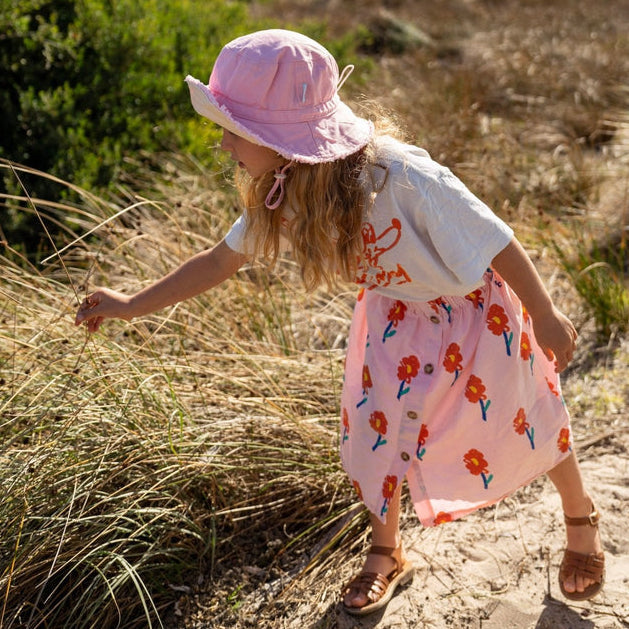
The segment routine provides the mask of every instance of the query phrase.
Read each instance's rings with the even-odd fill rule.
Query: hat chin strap
[[[290,161],[281,168],[276,168],[274,175],[275,181],[265,200],[265,205],[268,209],[273,210],[277,209],[283,201],[285,193],[284,183],[287,176],[286,172],[294,163],[294,161]]]

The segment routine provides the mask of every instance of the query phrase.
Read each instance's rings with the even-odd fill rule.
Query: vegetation
[[[51,174],[85,188],[102,189],[117,181],[122,170],[127,172],[141,151],[155,152],[167,149],[201,152],[213,135],[209,129],[191,109],[184,78],[189,73],[204,79],[209,75],[210,65],[225,40],[249,30],[244,3],[215,0],[142,0],[5,0],[0,17],[0,156]],[[36,223],[28,212],[13,211],[2,223],[5,236],[15,244],[26,244],[26,254],[32,255],[39,245],[50,246],[33,227]],[[47,178],[28,179],[30,195],[41,198],[56,198],[62,190]],[[20,192],[13,177],[5,176],[0,186],[13,193]]]
[[[111,322],[93,338],[70,325],[79,299],[97,283],[134,291],[221,237],[238,213],[221,164],[211,157],[212,128],[193,118],[181,79],[186,72],[207,75],[206,60],[224,40],[247,29],[252,19],[239,2],[154,1],[146,12],[130,1],[7,2],[0,18],[0,105],[7,114],[0,122],[1,172],[5,188],[0,194],[4,248],[0,264],[0,479],[4,492],[0,507],[0,627],[176,627],[200,611],[217,627],[240,626],[277,627],[308,592],[308,610],[330,597],[350,549],[362,546],[364,518],[338,464],[336,423],[342,361],[354,290],[307,295],[295,288],[297,274],[288,258],[271,275],[250,268],[213,292],[131,324]],[[558,303],[576,322],[581,333],[577,369],[595,369],[601,346],[608,354],[627,331],[627,93],[623,86],[628,70],[627,3],[613,2],[617,22],[609,22],[610,6],[584,6],[574,0],[422,3],[421,27],[430,40],[416,36],[385,46],[386,20],[376,2],[346,3],[327,27],[308,22],[308,4],[276,0],[246,5],[258,21],[275,17],[333,41],[335,54],[346,58],[352,46],[370,55],[376,42],[386,58],[364,59],[343,92],[348,99],[360,92],[397,112],[411,139],[425,146],[511,222],[535,260]],[[604,412],[605,403],[589,385],[575,416]],[[50,254],[49,232],[60,252],[43,265],[28,256],[39,243]],[[417,24],[416,9],[399,7],[397,23]],[[625,406],[624,389],[612,401]],[[34,234],[26,251],[19,244]],[[114,179],[106,191],[96,185]]]
[[[161,626],[175,592],[191,588],[198,573],[213,577],[218,556],[225,563],[257,538],[287,536],[298,549],[336,523],[352,502],[336,460],[336,412],[342,351],[330,347],[350,316],[351,295],[332,301],[328,295],[304,296],[297,313],[279,274],[271,285],[252,270],[216,292],[128,326],[113,323],[105,337],[90,338],[68,327],[74,304],[91,283],[89,275],[106,273],[111,283],[136,287],[220,236],[230,218],[231,204],[191,162],[171,161],[172,169],[188,169],[187,179],[168,189],[169,204],[155,190],[151,201],[138,201],[116,220],[99,227],[99,249],[79,246],[58,270],[48,274],[3,258],[3,337],[0,356],[3,377],[0,407],[2,446],[0,457],[5,498],[0,503],[4,542],[0,546],[0,624],[4,627],[134,627]],[[101,224],[122,208],[83,192],[82,203],[84,227]],[[271,562],[273,555],[261,548],[259,561]],[[196,200],[183,195],[190,186],[198,191]],[[285,272],[293,282],[298,275],[288,267]],[[307,533],[313,522],[321,522],[314,533]],[[71,266],[78,261],[89,270]],[[211,215],[202,207],[212,204]]]

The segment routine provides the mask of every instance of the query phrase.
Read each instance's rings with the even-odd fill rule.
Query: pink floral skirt
[[[364,505],[384,522],[390,500],[397,486],[406,478],[416,512],[423,525],[430,526],[449,521],[497,501],[556,466],[572,450],[569,416],[562,397],[557,373],[536,342],[531,321],[514,292],[492,271],[486,272],[483,286],[466,297],[444,297],[428,302],[398,301],[367,290],[359,293],[350,332],[342,397],[340,448],[342,463]]]

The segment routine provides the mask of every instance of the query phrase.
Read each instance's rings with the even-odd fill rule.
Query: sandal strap
[[[344,593],[348,593],[352,590],[356,590],[368,598],[369,603],[373,603],[379,600],[385,593],[390,583],[389,579],[383,574],[370,572],[366,572],[358,575],[344,588]]]
[[[576,518],[568,516],[564,513],[564,519],[566,524],[572,526],[588,526],[597,527],[600,519],[600,514],[592,503],[592,510],[590,514],[584,517],[578,517]]]
[[[396,572],[400,572],[403,566],[402,557],[402,546],[400,545],[396,548],[374,545],[369,548],[368,554],[375,554],[389,557],[393,559],[396,563]]]
[[[395,578],[401,571],[403,567],[401,556],[401,545],[396,548],[374,545],[369,549],[368,553],[390,557],[396,562],[396,566],[387,574],[371,572],[362,572],[352,579],[352,581],[345,586],[344,591],[346,593],[352,589],[356,589],[362,593],[372,602],[378,600],[384,593],[387,589],[391,579]]]
[[[574,574],[590,579],[596,582],[601,582],[604,574],[605,566],[605,559],[603,553],[582,554],[566,549],[560,570],[560,575],[562,579]]]

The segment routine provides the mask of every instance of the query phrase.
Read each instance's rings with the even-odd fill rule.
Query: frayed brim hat
[[[314,40],[295,32],[279,29],[270,29],[237,38],[223,48],[216,61],[207,85],[189,75],[185,79],[189,87],[193,106],[198,113],[248,141],[271,148],[288,159],[306,163],[329,162],[349,156],[365,146],[373,134],[372,122],[357,116],[339,97],[338,89],[348,75],[346,68],[340,81],[337,63],[329,52]]]

